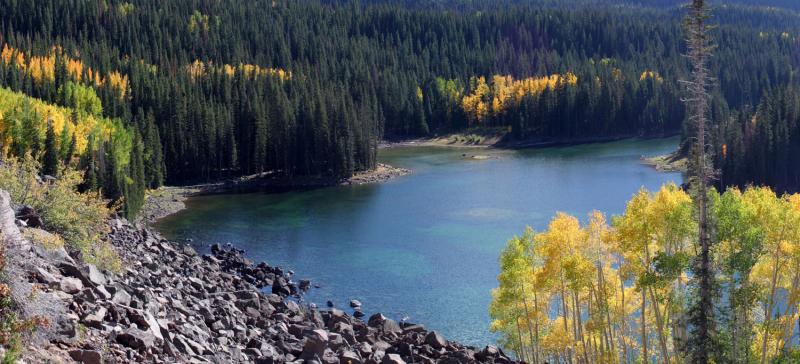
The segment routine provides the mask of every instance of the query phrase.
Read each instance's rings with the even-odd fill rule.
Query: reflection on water
[[[679,140],[672,138],[659,140],[636,140],[568,147],[514,151],[416,147],[383,149],[379,155],[382,162],[413,169],[414,173],[383,184],[337,187],[298,192],[212,196],[191,199],[187,210],[161,221],[158,228],[172,239],[193,238],[202,252],[210,242],[231,242],[247,251],[250,258],[293,269],[299,278],[309,278],[321,287],[310,292],[305,299],[320,303],[331,300],[344,309],[351,298],[359,299],[367,312],[380,312],[398,319],[407,315],[414,321],[440,331],[448,338],[479,346],[493,342],[495,338],[489,331],[488,307],[491,290],[496,284],[498,254],[510,237],[521,233],[526,225],[541,229],[558,210],[584,218],[593,209],[620,214],[627,199],[641,187],[653,189],[668,181],[681,182],[681,175],[674,173],[660,173],[639,163],[640,156],[662,154],[675,148]],[[469,159],[474,154],[491,156],[483,160]]]

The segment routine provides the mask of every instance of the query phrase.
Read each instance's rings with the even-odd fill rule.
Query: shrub
[[[57,180],[43,183],[38,177],[39,163],[29,155],[23,158],[9,158],[0,165],[0,189],[6,189],[11,195],[12,201],[33,207],[41,216],[46,230],[61,236],[69,248],[80,251],[86,261],[104,269],[118,270],[120,265],[118,256],[103,238],[108,231],[107,219],[111,216],[112,211],[98,192],[79,192],[78,187],[83,181],[81,173],[71,168],[65,168]]]

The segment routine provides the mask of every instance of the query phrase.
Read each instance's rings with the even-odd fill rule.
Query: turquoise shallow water
[[[308,278],[322,287],[310,291],[304,298],[322,307],[328,299],[345,309],[350,299],[360,299],[367,313],[381,312],[397,319],[406,317],[443,333],[447,338],[478,346],[493,343],[496,337],[489,332],[488,307],[498,271],[497,257],[509,238],[522,232],[526,225],[541,230],[557,211],[568,212],[584,219],[593,208],[613,215],[621,213],[627,200],[641,187],[655,189],[669,181],[681,183],[679,173],[660,173],[638,162],[641,156],[662,154],[674,150],[679,140],[671,138],[656,140],[634,140],[577,146],[513,151],[456,148],[402,147],[381,150],[379,160],[390,164],[413,169],[414,173],[386,183],[360,186],[345,186],[287,193],[208,196],[191,199],[188,209],[159,222],[158,229],[172,239],[192,238],[202,252],[211,242],[231,242],[245,250],[250,258],[294,270],[297,278]],[[491,156],[487,161],[464,158],[462,154]]]

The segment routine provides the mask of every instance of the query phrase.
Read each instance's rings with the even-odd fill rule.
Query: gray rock
[[[361,302],[355,299],[354,299],[350,301],[350,307],[354,308],[358,308],[362,306]]]
[[[440,349],[446,346],[447,342],[445,338],[436,331],[431,331],[426,335],[425,339],[425,343],[432,346],[435,349]]]
[[[69,354],[72,359],[79,363],[90,364],[102,364],[102,358],[100,352],[93,350],[89,350],[75,349],[69,351]]]
[[[86,315],[81,321],[87,326],[96,328],[101,329],[103,324],[105,315],[106,315],[107,311],[105,307],[100,306],[96,310],[91,313]]]
[[[384,320],[381,327],[382,327],[384,333],[394,333],[398,334],[403,332],[399,325],[396,321],[389,319],[385,319],[387,320]]]
[[[135,349],[141,349],[152,348],[155,344],[156,337],[149,331],[144,331],[134,328],[129,328],[116,335],[116,341],[125,346]]]
[[[361,359],[357,353],[353,351],[349,350],[343,350],[339,356],[339,358],[340,362],[344,364],[360,364],[362,363]]]
[[[87,264],[87,265],[81,268],[80,271],[83,277],[80,277],[84,284],[89,285],[102,285],[106,284],[107,280],[106,276],[95,266],[91,264]]]
[[[112,302],[120,305],[129,306],[132,298],[130,294],[128,294],[125,290],[121,289],[117,289],[117,291],[113,294],[112,298]]]
[[[306,341],[302,353],[302,357],[308,360],[312,359],[316,357],[321,359],[324,355],[328,340],[328,333],[324,330],[318,329],[310,331],[306,335]]]
[[[95,292],[103,299],[107,300],[111,298],[112,298],[112,294],[107,290],[105,286],[101,285],[97,285],[99,286],[95,287]]]
[[[63,277],[60,283],[60,289],[65,292],[70,294],[74,294],[79,292],[83,289],[83,285],[80,279],[69,277]]]
[[[371,327],[378,327],[387,319],[385,316],[380,313],[377,313],[373,315],[368,319],[368,325]]]
[[[50,285],[54,284],[59,283],[59,280],[52,274],[46,270],[40,267],[36,267],[32,273],[36,278],[39,282],[44,283]]]
[[[382,364],[406,364],[406,362],[402,359],[400,355],[396,354],[387,354],[383,356],[381,363]]]
[[[415,324],[409,324],[411,325],[407,325],[403,326],[403,332],[404,334],[410,332],[424,333],[426,330],[424,326],[423,325]]]

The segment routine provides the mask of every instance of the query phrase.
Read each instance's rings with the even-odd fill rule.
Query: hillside
[[[434,136],[475,127],[508,127],[510,139],[577,139],[631,135],[654,136],[673,134],[685,129],[680,80],[687,75],[679,8],[625,6],[620,8],[529,2],[488,3],[468,2],[456,5],[414,6],[383,2],[275,1],[232,1],[228,3],[182,0],[166,3],[154,0],[91,2],[36,0],[34,4],[0,0],[0,41],[4,51],[0,67],[0,85],[60,106],[75,106],[62,95],[68,84],[95,91],[103,117],[119,121],[142,145],[142,175],[127,174],[137,188],[128,193],[105,186],[106,196],[128,205],[127,214],[134,215],[145,188],[155,188],[163,183],[188,184],[266,172],[279,173],[290,179],[312,176],[341,178],[375,167],[379,139]],[[735,6],[717,10],[719,50],[711,66],[719,81],[712,95],[716,110],[736,109],[757,103],[765,90],[792,80],[792,57],[798,32],[796,13]],[[11,150],[17,156],[28,150],[42,158],[39,149]],[[102,165],[97,156],[82,159]],[[37,146],[26,139],[18,145]]]

